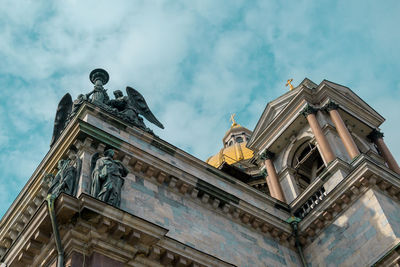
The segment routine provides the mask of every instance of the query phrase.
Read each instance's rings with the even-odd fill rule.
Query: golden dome
[[[206,161],[208,164],[213,166],[217,168],[223,164],[225,162],[231,165],[240,161],[249,159],[253,157],[253,151],[246,147],[247,142],[244,142],[240,143],[235,143],[232,145],[224,148],[219,151],[216,155],[212,156]]]
[[[206,160],[207,163],[217,168],[221,166],[225,162],[230,165],[234,164],[243,160],[247,160],[253,157],[253,151],[246,147],[247,142],[248,138],[251,134],[251,131],[237,123],[234,119],[235,114],[232,114],[231,117],[232,124],[229,130],[225,134],[222,140],[224,145],[224,146],[216,155],[212,156]]]

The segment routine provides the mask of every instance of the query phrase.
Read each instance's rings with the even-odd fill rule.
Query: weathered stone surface
[[[135,180],[130,180],[128,175],[126,183],[123,188],[121,208],[131,213],[149,220],[163,227],[169,229],[168,235],[194,248],[205,252],[238,266],[263,266],[267,263],[270,266],[298,266],[299,262],[296,252],[286,247],[270,237],[265,236],[260,232],[256,232],[249,227],[243,226],[222,215],[213,212],[210,205],[209,209],[194,201],[190,197],[185,197],[174,191],[164,184],[157,184],[157,194],[151,186],[146,185],[144,175],[143,177],[136,175]],[[224,206],[229,210],[229,205]],[[245,213],[246,221],[248,222],[247,216]],[[146,216],[151,213],[153,216]]]
[[[318,266],[370,266],[376,262],[383,254],[400,241],[400,208],[398,204],[383,194],[373,189],[370,189],[338,217],[315,238],[311,244],[306,247],[304,251],[308,262]],[[309,232],[310,237],[315,233]]]

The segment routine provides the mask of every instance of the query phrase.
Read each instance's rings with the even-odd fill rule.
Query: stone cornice
[[[56,201],[57,218],[59,222],[62,241],[66,255],[70,255],[74,251],[90,255],[93,251],[98,251],[107,256],[135,267],[140,263],[146,263],[150,265],[159,264],[167,264],[173,262],[179,262],[187,266],[192,263],[204,266],[234,266],[234,265],[192,248],[166,236],[167,230],[159,226],[99,201],[87,195],[82,195],[79,199],[63,194]],[[56,256],[54,249],[54,244],[49,234],[51,230],[46,205],[42,205],[34,218],[21,233],[2,260],[9,266],[18,265],[29,265],[36,266],[50,264]]]

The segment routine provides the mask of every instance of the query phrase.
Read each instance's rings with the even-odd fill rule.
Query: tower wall
[[[305,248],[305,254],[308,262],[313,266],[370,266],[380,259],[383,255],[400,241],[400,215],[399,217],[400,207],[399,203],[395,202],[375,188],[372,188],[367,191],[348,209],[339,216],[309,245]]]

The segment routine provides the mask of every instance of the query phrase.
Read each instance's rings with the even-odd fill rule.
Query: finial
[[[234,118],[236,116],[235,112],[234,114],[231,114],[230,119],[231,122],[232,120],[232,124],[231,127],[233,127],[237,125],[237,124]]]
[[[286,85],[285,84],[286,88],[288,85],[291,91],[293,88],[294,88],[292,84],[290,83],[294,80],[292,78],[290,79],[288,79]]]
[[[106,85],[109,80],[109,74],[103,69],[99,68],[92,71],[89,76],[91,82],[96,85],[96,81],[100,81],[101,83],[101,85]]]

